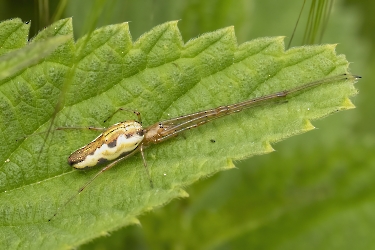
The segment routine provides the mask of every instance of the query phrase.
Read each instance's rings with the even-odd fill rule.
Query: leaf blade
[[[51,223],[46,222],[56,210],[63,203],[99,169],[94,169],[83,173],[69,169],[65,162],[70,152],[90,141],[95,135],[79,131],[54,133],[44,142],[43,137],[34,136],[14,146],[2,156],[4,173],[12,177],[10,182],[2,187],[5,192],[1,194],[3,217],[3,237],[12,237],[11,245],[20,240],[16,235],[24,235],[26,242],[32,241],[35,231],[39,232],[40,237],[32,242],[34,247],[56,248],[76,246],[106,232],[133,223],[136,216],[177,197],[185,197],[186,193],[181,188],[224,169],[233,168],[233,159],[243,159],[255,154],[267,153],[272,150],[271,143],[312,128],[309,121],[336,111],[352,107],[347,98],[356,93],[351,80],[322,86],[297,96],[282,105],[258,107],[227,117],[185,133],[185,138],[178,138],[150,148],[145,152],[155,187],[150,189],[139,155],[120,164],[101,177],[87,190],[62,211]],[[57,114],[55,127],[67,124],[80,125],[100,125],[110,112],[121,106],[131,109],[138,106],[146,126],[159,120],[224,104],[228,104],[272,93],[331,75],[347,72],[348,63],[343,56],[337,56],[332,45],[301,47],[284,51],[283,38],[262,38],[237,46],[233,27],[206,34],[185,44],[181,44],[182,40],[175,21],[157,27],[132,44],[127,24],[114,25],[100,29],[79,41],[74,48],[68,43],[68,55],[52,58],[64,60],[75,58],[75,64],[70,71],[64,67],[62,75],[72,74],[64,108]],[[49,118],[34,122],[29,132],[44,131],[48,126]],[[45,108],[46,117],[51,117],[55,109]],[[46,150],[38,157],[38,150],[46,142]],[[50,99],[55,101],[61,93],[57,91]],[[123,120],[122,116],[115,116],[112,121]],[[74,56],[75,50],[82,52]],[[20,136],[18,131],[13,137]],[[89,224],[91,230],[85,230]]]

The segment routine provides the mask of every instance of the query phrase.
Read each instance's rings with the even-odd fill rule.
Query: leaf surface
[[[69,39],[41,62],[11,77],[2,80],[0,87],[1,123],[1,163],[0,181],[1,193],[0,220],[2,225],[0,242],[6,248],[43,248],[54,249],[74,247],[126,225],[137,223],[137,216],[175,198],[188,196],[183,187],[222,170],[234,168],[233,161],[272,151],[271,143],[313,129],[310,121],[353,106],[348,98],[356,93],[353,85],[354,79],[328,83],[294,95],[286,101],[257,107],[222,118],[158,145],[147,148],[146,157],[154,187],[151,188],[139,154],[120,163],[97,179],[78,197],[61,210],[52,221],[47,221],[77,190],[99,171],[100,167],[85,171],[74,170],[65,162],[70,153],[96,137],[97,133],[83,130],[55,131],[45,134],[53,120],[53,128],[63,126],[107,126],[102,122],[120,107],[141,112],[144,127],[169,118],[219,106],[230,104],[277,92],[330,76],[347,73],[348,63],[343,55],[335,55],[335,45],[307,46],[284,50],[283,37],[259,38],[243,44],[237,44],[233,26],[209,33],[184,43],[177,27],[177,22],[169,22],[156,27],[133,43],[127,23],[103,27],[75,42]],[[72,36],[71,19],[65,19],[57,22],[40,33],[34,40],[41,40],[59,35]],[[135,118],[132,114],[118,113],[111,119],[111,123]],[[0,31],[13,24],[14,20],[0,23]],[[23,48],[16,45],[10,51]],[[28,30],[23,28],[25,37]]]

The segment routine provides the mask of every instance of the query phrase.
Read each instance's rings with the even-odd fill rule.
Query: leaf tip
[[[132,218],[130,218],[128,222],[129,222],[129,225],[140,225],[141,227],[141,224],[138,218],[134,217]]]
[[[178,23],[180,20],[181,19],[177,20],[170,21],[160,25],[159,26],[163,25],[170,26],[172,28],[176,29],[178,25]]]
[[[275,150],[272,146],[269,141],[265,142],[264,141],[263,148],[263,153],[265,154],[270,153],[275,151]]]
[[[236,167],[233,162],[232,159],[228,158],[227,160],[227,164],[225,168],[226,169],[231,169],[236,168]]]
[[[315,129],[315,127],[311,122],[310,120],[306,119],[304,122],[303,127],[303,131],[309,131]]]
[[[352,109],[356,108],[356,107],[349,98],[345,98],[342,105],[343,105],[344,109]]]
[[[129,27],[129,23],[132,21],[126,21],[128,22],[123,22],[117,25],[123,29],[127,29],[128,31]]]
[[[183,189],[179,189],[178,192],[178,196],[181,198],[188,198],[189,196],[189,194]]]

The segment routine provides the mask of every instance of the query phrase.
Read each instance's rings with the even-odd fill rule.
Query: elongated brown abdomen
[[[88,144],[72,153],[68,158],[68,162],[72,167],[80,169],[88,167],[92,167],[103,162],[113,160],[119,157],[130,153],[137,148],[144,138],[142,125],[136,121],[125,121],[113,125],[91,142]]]

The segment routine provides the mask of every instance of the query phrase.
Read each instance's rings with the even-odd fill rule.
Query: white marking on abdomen
[[[73,165],[74,168],[79,168],[92,167],[98,164],[101,159],[104,159],[109,161],[113,160],[117,158],[121,155],[127,152],[130,152],[136,149],[138,145],[143,141],[143,137],[135,133],[135,134],[128,138],[127,139],[125,134],[121,134],[117,139],[116,146],[114,147],[110,147],[106,144],[104,144],[100,147],[96,149],[94,153],[87,156],[84,160]]]

